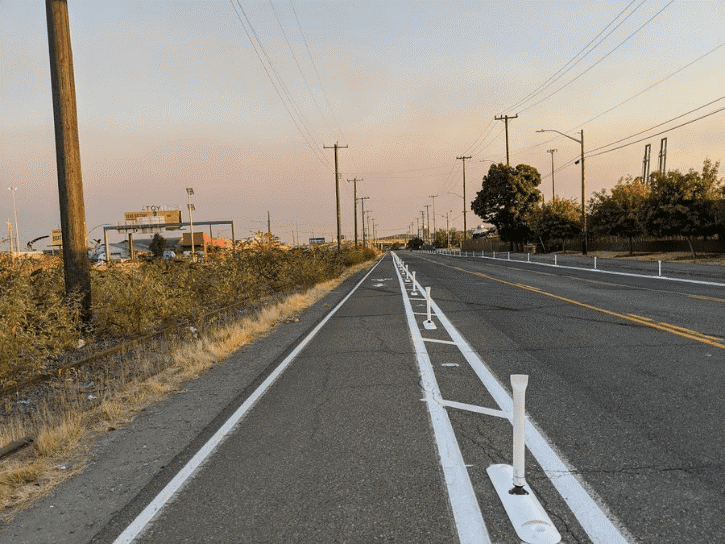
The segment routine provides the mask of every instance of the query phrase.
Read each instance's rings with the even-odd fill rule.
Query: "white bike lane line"
[[[226,421],[219,429],[129,525],[115,540],[113,544],[130,544],[143,533],[149,524],[188,482],[202,465],[216,450],[223,441],[233,432],[236,427],[253,408],[261,398],[325,325],[368,278],[382,261],[381,258],[351,290],[315,327]]]
[[[461,452],[446,410],[425,345],[416,321],[403,279],[396,263],[394,267],[399,281],[409,330],[419,370],[426,405],[431,418],[431,422],[455,524],[461,544],[492,544]]]
[[[526,415],[526,445],[534,456],[544,472],[560,494],[594,544],[628,544],[634,540],[601,502],[596,501],[585,488],[585,484],[576,477],[576,472],[548,441],[531,418]],[[437,304],[432,299],[430,303],[435,317],[445,329],[452,340],[486,389],[498,405],[505,418],[512,422],[513,418],[513,398],[493,374],[485,363],[445,315]],[[499,415],[491,411],[477,407],[469,407],[468,410],[490,415]],[[450,401],[438,400],[440,404],[451,405]],[[420,334],[417,324],[413,319],[414,329]],[[417,281],[417,287],[423,288]],[[458,407],[466,410],[465,406]],[[404,290],[404,283],[400,280]]]

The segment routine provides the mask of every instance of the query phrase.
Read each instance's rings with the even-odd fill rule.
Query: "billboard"
[[[53,229],[51,232],[51,246],[62,246],[62,233],[61,229]]]
[[[156,206],[151,206],[146,210],[131,212],[124,212],[124,217],[126,224],[132,224],[137,223],[141,229],[143,227],[148,228],[155,223],[182,223],[181,210],[177,209],[171,210],[163,210]],[[166,230],[178,230],[178,227],[166,227]],[[152,217],[160,219],[148,219]]]

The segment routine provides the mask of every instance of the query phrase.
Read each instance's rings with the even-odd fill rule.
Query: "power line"
[[[610,143],[591,150],[588,152],[595,152],[635,137],[660,127],[711,105],[717,102],[724,100],[725,96],[721,97],[694,109],[663,122],[629,136]]]
[[[304,82],[306,88],[309,94],[318,110],[323,121],[330,132],[334,132],[330,126],[315,96],[310,87],[306,77],[295,54],[291,44],[286,33],[272,1],[273,0],[269,0],[270,8],[271,6],[273,12],[292,57]]]
[[[545,97],[521,110],[520,113],[528,110],[538,105],[547,100],[580,78],[608,57],[622,46],[666,9],[673,4],[675,0],[670,0],[671,1],[661,9],[632,33],[597,61],[575,77]]]
[[[303,31],[295,8],[292,0],[290,2],[296,20],[311,63],[314,69],[316,75],[323,95],[329,110],[340,134],[342,140],[347,140],[334,113],[334,110],[331,105],[315,63],[305,36]]]
[[[309,140],[300,127],[300,122],[304,127],[304,122],[302,117],[297,110],[293,101],[281,78],[275,68],[269,56],[263,46],[239,0],[235,6],[234,0],[230,0],[234,9],[235,13],[241,24],[260,63],[284,107],[306,144],[312,151],[315,156],[325,167],[330,168],[330,161],[322,154],[310,140],[315,141],[306,126],[305,129],[309,136]],[[270,67],[275,74],[283,91],[287,97],[289,102],[289,106],[281,94],[277,84],[271,74],[260,53],[261,49]],[[299,119],[299,123],[289,108],[292,107],[298,113]],[[243,16],[249,26],[249,31],[237,9],[237,5]],[[250,29],[254,35],[258,43],[256,44],[250,33]]]
[[[725,45],[724,41],[712,49],[694,60],[683,66],[661,79],[639,92],[609,109],[599,114],[585,122],[571,129],[572,130],[579,128],[592,121],[604,115],[625,104],[655,87],[661,83],[669,79],[678,73],[699,61]]]
[[[512,106],[505,110],[506,112],[511,111],[518,106],[523,104],[548,88],[581,62],[622,24],[634,14],[637,10],[647,0],[642,0],[626,17],[595,45],[585,53],[584,52],[632,5],[637,0],[632,0],[617,16],[604,27],[600,33],[596,36],[561,68],[531,92]]]
[[[657,133],[653,134],[632,142],[610,149],[605,150],[598,153],[590,154],[587,156],[592,157],[597,156],[621,149],[648,139],[653,138],[690,124],[713,115],[722,111],[725,111],[725,107],[723,107],[696,118],[685,122],[678,125]],[[660,126],[662,125],[673,120],[671,120],[656,126]],[[615,145],[613,144],[607,144],[610,145]],[[607,147],[606,145],[602,147]],[[722,99],[717,100],[723,100]],[[596,149],[602,149],[601,148]]]

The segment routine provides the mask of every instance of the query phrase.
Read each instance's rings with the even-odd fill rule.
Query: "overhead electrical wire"
[[[321,78],[304,33],[301,26],[297,12],[292,1],[290,0],[290,4],[296,20],[304,43],[306,48],[312,65],[318,80],[322,94],[325,99],[327,106],[335,123],[340,136],[343,141],[346,141],[347,139],[335,115],[334,110],[331,105],[323,84]]]
[[[327,168],[332,168],[330,159],[323,154],[311,133],[305,123],[306,119],[299,111],[283,81],[273,64],[253,26],[239,0],[230,0],[237,16],[263,69],[274,88],[279,98],[298,131],[307,145],[319,161]],[[276,83],[270,72],[270,68],[274,73],[278,81]],[[269,65],[269,69],[263,60],[261,50]],[[293,114],[290,107],[296,112],[297,118]],[[243,14],[244,21],[240,15],[239,10]],[[288,101],[283,98],[282,93],[286,96]],[[300,126],[300,123],[304,128],[304,132]],[[304,136],[306,131],[309,136]],[[244,20],[248,21],[246,26]],[[251,38],[253,33],[255,38]],[[280,88],[283,90],[280,94]]]
[[[683,70],[691,66],[709,55],[725,45],[724,41],[715,47],[694,60],[683,66],[639,92],[616,105],[579,125],[571,129],[572,130],[579,128],[625,104],[648,91],[672,77]]]
[[[507,109],[504,113],[512,111],[518,106],[522,105],[545,90],[586,58],[592,52],[610,35],[630,17],[644,4],[646,0],[642,0],[628,15],[598,42],[589,49],[589,48],[605,31],[619,19],[622,15],[636,0],[632,0],[621,12],[604,27],[600,33],[596,36],[561,68],[535,89],[523,98]]]
[[[643,0],[608,34],[594,46],[589,48],[597,39],[625,13],[636,0],[632,0],[622,11],[604,27],[600,33],[596,36],[571,59],[561,68],[535,89],[503,112],[509,112],[518,106],[525,103],[539,94],[559,79],[580,62],[597,47],[615,30],[635,12],[646,0]],[[477,139],[463,154],[475,154],[482,149],[478,146],[479,142],[488,138],[493,130],[494,120],[492,119]],[[488,148],[504,129],[500,128],[496,135],[492,137],[488,145],[484,146],[483,149]],[[472,148],[475,152],[471,152]]]
[[[725,106],[703,115],[657,133],[649,135],[641,139],[631,142],[609,149],[603,149],[653,130],[708,106],[725,99],[725,95],[702,106],[694,109],[684,114],[675,117],[669,120],[627,137],[594,149],[589,151],[588,156],[592,157],[597,156],[617,150],[669,132],[708,117],[725,110]],[[594,153],[599,150],[603,150],[598,153]]]
[[[272,8],[273,13],[287,45],[291,55],[297,67],[298,71],[302,78],[306,88],[322,119],[329,132],[333,133],[334,132],[332,128],[329,124],[310,86],[289,40],[272,0],[269,0],[270,7]]]
[[[622,46],[639,32],[667,8],[674,3],[675,0],[669,0],[671,1],[667,4],[633,32],[607,53],[589,67],[572,79],[557,89],[540,100],[519,111],[519,113],[527,111],[547,100],[576,81],[608,57]]]

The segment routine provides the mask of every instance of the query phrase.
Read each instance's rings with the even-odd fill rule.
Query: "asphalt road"
[[[527,481],[565,542],[715,543],[725,541],[725,400],[724,287],[487,260],[399,252],[422,286],[432,286],[434,331],[424,328],[425,300],[411,293],[389,255],[365,278],[357,277],[302,316],[302,323],[279,330],[187,387],[191,391],[143,413],[130,427],[109,438],[84,475],[72,480],[0,533],[1,542],[120,542],[136,526],[136,542],[520,542],[485,470],[493,464],[511,464],[510,385],[510,374],[529,374],[526,406],[533,432],[527,436]],[[151,522],[138,522],[233,415],[250,405],[179,488],[150,515]],[[271,376],[276,378],[253,405],[250,401]],[[562,466],[556,469],[541,451],[544,447]],[[587,510],[580,491],[597,507]]]

